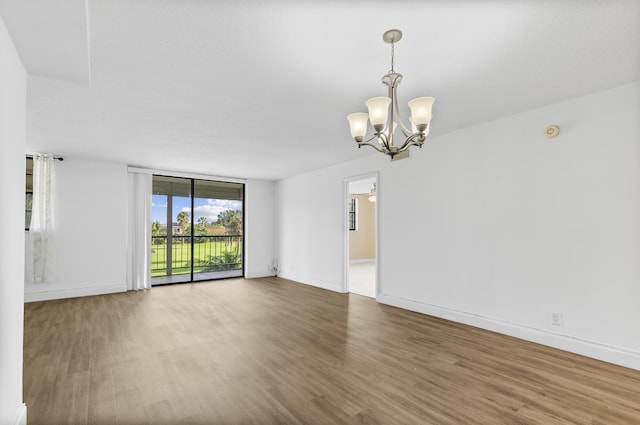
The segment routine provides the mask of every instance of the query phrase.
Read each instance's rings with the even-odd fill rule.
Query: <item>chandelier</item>
[[[408,150],[412,146],[422,147],[430,130],[430,123],[432,116],[432,107],[435,100],[433,97],[421,97],[413,99],[408,102],[411,113],[409,120],[411,128],[409,129],[402,120],[399,112],[396,89],[402,79],[402,75],[394,71],[394,46],[402,37],[402,32],[397,29],[390,29],[383,34],[383,40],[391,45],[391,70],[382,77],[382,83],[388,87],[388,96],[370,98],[365,103],[369,113],[354,113],[347,116],[350,126],[351,134],[357,143],[359,148],[363,146],[369,146],[380,152],[390,156],[392,161],[396,155]],[[405,138],[401,145],[395,145],[394,140],[394,133],[398,125]],[[369,120],[374,130],[374,135],[366,141],[367,125]]]
[[[372,188],[369,194],[368,199],[369,202],[374,203],[376,202],[376,184],[374,183]]]

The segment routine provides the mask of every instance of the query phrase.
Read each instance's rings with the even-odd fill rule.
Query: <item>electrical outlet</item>
[[[563,320],[562,313],[554,312],[552,313],[551,314],[551,324],[555,326],[562,326],[563,324]]]

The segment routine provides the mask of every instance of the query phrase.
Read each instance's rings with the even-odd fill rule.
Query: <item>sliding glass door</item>
[[[194,271],[198,273],[198,280],[213,278],[234,277],[243,276],[243,200],[244,184],[201,180],[194,180],[194,205],[193,209],[195,218],[193,228],[194,240]]]
[[[152,284],[179,283],[243,276],[243,232],[244,184],[164,176],[153,176],[152,216]]]

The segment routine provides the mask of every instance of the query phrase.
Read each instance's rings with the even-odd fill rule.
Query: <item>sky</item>
[[[228,210],[242,210],[242,201],[236,200],[208,199],[194,198],[194,211],[195,219],[189,220],[196,223],[201,216],[207,217],[208,222],[212,223],[216,221],[219,213]],[[165,226],[167,222],[166,216],[167,214],[167,195],[152,195],[152,221],[158,221]],[[177,221],[177,215],[182,211],[190,212],[190,205],[191,201],[189,197],[173,197],[172,219],[173,223]]]

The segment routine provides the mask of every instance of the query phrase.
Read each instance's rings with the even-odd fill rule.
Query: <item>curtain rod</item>
[[[53,159],[61,161],[64,161],[64,157],[60,156],[53,156]],[[33,158],[34,155],[32,154],[27,154],[26,156],[30,158]]]

